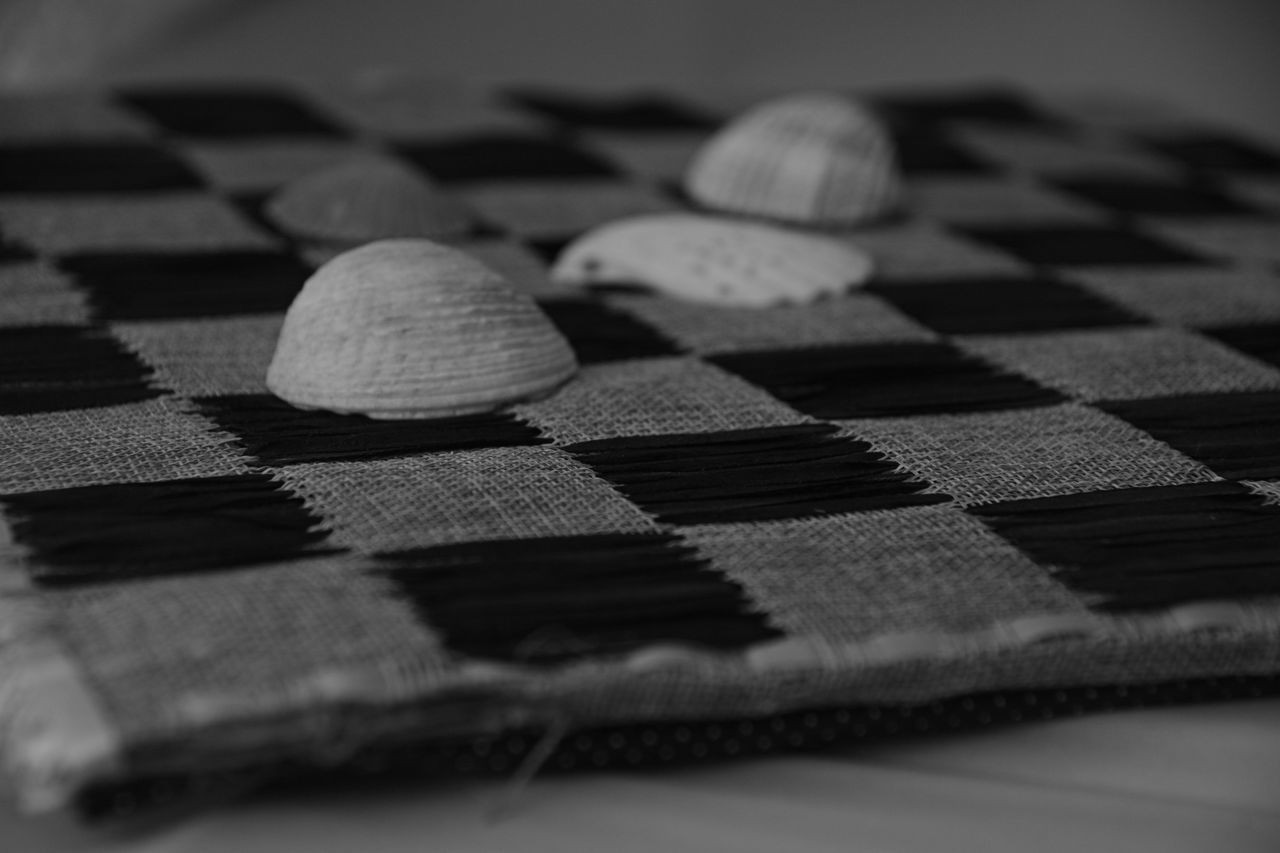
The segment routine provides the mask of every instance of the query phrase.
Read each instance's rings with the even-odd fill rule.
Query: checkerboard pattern
[[[393,89],[173,88],[0,99],[0,295],[0,743],[19,787],[37,802],[61,803],[86,784],[217,760],[234,766],[328,755],[334,743],[501,730],[550,711],[580,722],[681,718],[997,689],[1280,672],[1280,207],[1261,202],[1280,174],[1280,152],[1175,115],[1130,126],[1010,90],[873,94],[902,154],[910,202],[903,218],[829,236],[870,250],[879,270],[865,289],[822,304],[759,310],[680,303],[635,287],[570,288],[549,281],[546,268],[564,244],[591,227],[625,216],[687,208],[677,180],[688,157],[728,116],[718,104],[656,93],[603,98],[566,92],[426,87]],[[492,414],[394,423],[290,408],[262,384],[283,313],[315,263],[261,217],[262,200],[294,177],[369,150],[400,159],[454,194],[473,213],[474,231],[459,242],[533,295],[579,353],[582,373],[553,397]],[[963,637],[1045,616],[1093,620],[1109,638],[1062,637],[1051,650],[965,647]],[[944,677],[913,669],[906,636],[955,639]],[[1184,608],[1209,602],[1250,607],[1255,619],[1204,632]],[[847,651],[822,660],[764,658],[795,640]],[[1153,637],[1133,627],[1172,612],[1187,636]],[[362,726],[334,729],[351,706],[365,709]]]

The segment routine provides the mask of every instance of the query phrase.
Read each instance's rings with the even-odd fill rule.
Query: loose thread
[[[485,824],[493,825],[514,811],[516,803],[568,733],[570,726],[569,717],[564,713],[550,712],[546,721],[547,727],[535,745],[525,756],[513,772],[496,793],[485,810]]]

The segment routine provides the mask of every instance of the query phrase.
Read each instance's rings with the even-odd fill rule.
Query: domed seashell
[[[270,391],[299,408],[362,414],[381,419],[428,418],[487,412],[510,403],[544,397],[576,374],[577,360],[569,344],[529,296],[514,289],[496,273],[462,251],[425,240],[402,239],[375,242],[344,253],[324,265],[306,283],[287,312],[266,380]]]
[[[682,299],[739,306],[760,307],[788,303],[803,303],[844,292],[865,282],[874,268],[870,256],[853,246],[828,237],[794,232],[763,224],[688,214],[664,214],[632,218],[607,224],[580,236],[562,251],[551,272],[555,281],[583,285],[615,283],[639,283]]]
[[[471,217],[459,202],[408,167],[388,158],[368,155],[305,176],[279,190],[268,202],[265,213],[274,224],[298,239],[349,248],[379,239],[411,237],[442,239],[463,235],[471,230]]]
[[[696,153],[685,173],[684,187],[688,195],[706,207],[723,211],[821,226],[856,225],[892,212],[902,193],[894,147],[884,128],[872,115],[846,97],[821,93],[788,96],[759,104],[723,128]]]

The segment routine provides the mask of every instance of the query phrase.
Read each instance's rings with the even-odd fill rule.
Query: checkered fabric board
[[[903,217],[833,236],[871,251],[879,271],[865,289],[816,305],[760,310],[681,303],[633,288],[578,290],[549,281],[546,266],[569,239],[595,225],[636,214],[687,209],[678,178],[692,151],[746,100],[413,86],[315,90],[259,86],[140,89],[0,99],[0,748],[13,781],[32,807],[58,807],[89,784],[147,774],[329,758],[372,742],[491,733],[554,717],[575,726],[770,713],[842,703],[913,702],[980,691],[1280,673],[1280,153],[1150,104],[1038,99],[996,89],[870,95],[895,135],[910,193]],[[369,150],[401,159],[455,194],[475,217],[464,247],[534,295],[580,355],[582,374],[550,398],[491,415],[385,423],[291,408],[268,394],[263,378],[285,310],[315,263],[261,217],[263,199],[289,180]]]

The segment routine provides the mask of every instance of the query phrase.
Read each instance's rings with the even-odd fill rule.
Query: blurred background
[[[1280,4],[1272,0],[745,0],[187,0],[0,0],[0,87],[27,88],[129,80],[246,77],[350,77],[392,74],[498,82],[566,84],[597,88],[640,87],[779,89],[1008,81],[1045,91],[1124,94],[1156,99],[1274,140],[1280,138]]]

